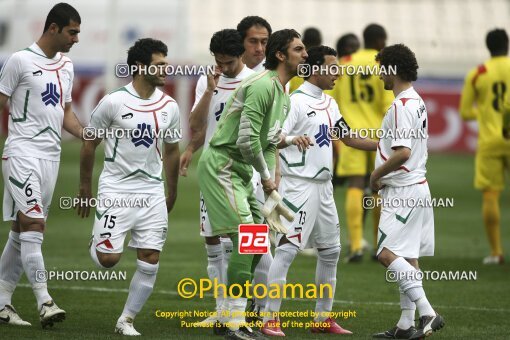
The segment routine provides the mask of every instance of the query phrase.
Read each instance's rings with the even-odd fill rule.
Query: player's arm
[[[164,152],[164,156],[163,160],[166,178],[167,192],[167,197],[166,201],[167,207],[168,214],[172,209],[175,203],[177,196],[177,189],[179,170],[179,156],[180,158],[179,143],[165,143]]]
[[[276,186],[271,177],[267,163],[265,159],[260,140],[260,132],[263,122],[266,113],[269,109],[273,100],[271,92],[265,85],[256,82],[245,89],[245,101],[243,109],[241,113],[238,136],[236,144],[239,148],[244,160],[255,168],[256,171],[260,173],[261,177],[261,181],[264,191],[269,194],[271,191],[276,190]]]
[[[81,149],[80,154],[80,179],[79,192],[78,197],[83,200],[90,200],[92,196],[92,178],[95,156],[95,152],[97,147],[101,142],[100,138],[92,140],[83,140]],[[90,206],[87,204],[80,204],[77,208],[77,214],[83,218],[89,216],[90,210]]]
[[[394,147],[394,152],[390,156],[381,166],[375,169],[372,173],[370,177],[370,187],[375,191],[379,190],[381,186],[379,182],[381,178],[390,173],[397,170],[410,158],[411,154],[411,149],[404,146]]]
[[[72,109],[72,103],[70,102],[66,102],[64,110],[63,126],[65,130],[72,134],[74,136],[80,139],[83,139],[83,128]]]
[[[220,74],[218,69],[215,69],[215,74],[211,75],[207,75],[206,81],[207,81],[205,89],[200,82],[197,85],[195,93],[196,101],[195,99],[196,104],[190,114],[189,119],[189,126],[191,133],[190,141],[180,158],[179,172],[181,176],[187,176],[187,170],[192,160],[192,155],[204,144],[207,125],[207,118],[210,105]]]
[[[476,74],[476,70],[472,70],[466,77],[463,88],[461,96],[460,105],[459,111],[461,116],[464,120],[473,120],[477,118],[478,113],[478,109],[474,105],[476,101],[476,96],[475,89],[473,84],[473,80]]]
[[[351,128],[342,116],[335,124],[335,132],[338,133],[338,136],[341,141],[348,146],[361,150],[368,151],[376,151],[377,149],[378,142],[374,140],[367,138],[360,138],[351,134]]]
[[[0,113],[2,112],[9,98],[8,96],[0,92]]]

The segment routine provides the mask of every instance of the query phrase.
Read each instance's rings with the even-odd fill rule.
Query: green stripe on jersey
[[[20,118],[15,118],[11,116],[13,123],[22,122],[26,121],[27,116],[27,112],[29,99],[30,90],[27,90],[26,93],[25,99],[23,116]]]

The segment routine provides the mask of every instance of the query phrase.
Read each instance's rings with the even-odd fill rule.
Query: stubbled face
[[[324,62],[321,66],[321,72],[315,75],[317,82],[317,86],[323,90],[330,90],[334,88],[335,82],[338,78],[338,69],[335,67],[338,65],[337,58],[332,55],[326,55],[324,58]]]
[[[389,75],[381,74],[380,77],[384,84],[384,89],[387,90],[393,90],[394,87],[395,75]]]
[[[150,72],[143,75],[146,81],[153,86],[164,86],[166,77],[166,68],[169,64],[165,56],[161,53],[152,53],[152,60],[150,66],[154,65],[157,67],[150,67],[146,69]],[[152,74],[154,70],[157,70],[156,74]]]
[[[289,44],[287,51],[287,56],[283,56],[286,64],[286,68],[291,74],[293,76],[297,75],[298,65],[304,63],[305,63],[306,59],[308,56],[306,49],[302,41],[298,38],[294,38]]]
[[[226,76],[232,78],[236,76],[242,69],[243,65],[241,57],[237,57],[224,54],[215,54],[214,56],[216,64],[222,73]]]
[[[253,68],[259,64],[264,60],[265,56],[265,51],[267,43],[269,37],[269,33],[267,29],[263,26],[258,25],[254,25],[248,29],[246,36],[244,40],[244,45],[245,51],[243,57],[244,62],[249,68]]]
[[[57,50],[64,53],[69,52],[73,45],[79,42],[78,34],[80,33],[80,24],[72,20],[71,20],[68,26],[64,26],[61,32],[59,32],[59,27],[53,22],[48,29],[55,39]]]

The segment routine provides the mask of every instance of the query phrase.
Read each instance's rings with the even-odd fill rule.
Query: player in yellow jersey
[[[375,24],[369,24],[363,32],[364,48],[351,55],[346,56],[340,59],[340,64],[344,65],[343,72],[339,78],[332,94],[339,104],[340,110],[344,115],[345,119],[354,131],[362,129],[378,129],[381,125],[384,114],[393,101],[394,97],[391,91],[386,91],[378,75],[367,72],[357,72],[353,75],[350,71],[355,67],[357,71],[360,66],[364,69],[376,67],[375,55],[385,46],[387,37],[386,30],[382,26]],[[363,232],[362,226],[363,222],[363,200],[366,177],[374,168],[375,152],[361,151],[342,145],[336,174],[340,177],[347,177],[348,185],[345,209],[350,242],[350,255],[346,262],[358,262],[362,260],[363,252],[362,248]],[[374,250],[380,212],[380,209],[374,209]]]
[[[303,37],[302,41],[305,46],[307,50],[313,47],[322,45],[322,37],[321,33],[317,28],[313,27],[308,27],[303,33]],[[304,83],[304,79],[299,76],[295,76],[290,80],[289,85],[289,93],[291,93]]]
[[[510,164],[510,115],[509,104],[505,105],[505,97],[507,102],[510,83],[510,59],[507,55],[509,47],[509,38],[504,29],[496,29],[487,33],[486,44],[491,54],[491,58],[469,72],[465,80],[460,106],[460,114],[464,120],[477,119],[479,126],[479,133],[478,144],[475,161],[475,177],[474,184],[476,188],[482,191],[483,195],[482,213],[485,227],[492,253],[483,260],[483,264],[503,264],[503,253],[500,235],[500,217],[499,196],[504,187],[505,171],[508,171]]]

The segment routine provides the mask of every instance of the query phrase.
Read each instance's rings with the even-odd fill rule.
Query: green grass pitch
[[[454,208],[435,208],[436,256],[421,260],[422,270],[447,271],[477,271],[477,281],[425,281],[424,285],[429,301],[446,319],[446,327],[432,336],[438,339],[508,339],[510,333],[508,319],[510,312],[510,265],[496,266],[482,266],[481,261],[489,252],[481,218],[481,194],[473,188],[473,155],[437,155],[429,157],[427,176],[433,197],[454,197]],[[135,321],[135,327],[145,338],[196,339],[213,337],[211,329],[181,329],[179,319],[162,319],[155,316],[155,311],[199,311],[212,310],[214,305],[212,297],[188,299],[180,298],[176,292],[177,283],[181,278],[189,277],[197,279],[206,277],[206,256],[202,238],[198,235],[198,185],[194,166],[188,177],[179,179],[178,200],[170,216],[167,242],[161,257],[159,273],[154,292]],[[127,281],[49,281],[49,290],[58,305],[67,311],[67,320],[49,330],[41,330],[34,296],[24,276],[13,297],[13,303],[22,317],[33,324],[29,329],[0,325],[0,338],[8,339],[35,338],[102,339],[119,337],[113,333],[116,320],[123,308],[130,280],[135,267],[135,253],[127,250],[115,270],[127,270]],[[334,311],[356,311],[356,317],[337,320],[343,327],[353,331],[352,339],[368,339],[372,333],[388,329],[396,323],[400,314],[397,284],[385,283],[385,270],[366,255],[363,263],[354,265],[339,264]],[[60,170],[43,246],[43,252],[47,270],[96,270],[87,251],[93,220],[79,218],[74,211],[59,209],[59,197],[64,196],[75,196],[78,190],[79,172],[79,142],[66,142],[63,146]],[[291,268],[287,283],[314,283],[315,257],[298,256]],[[510,249],[510,191],[506,189],[501,198],[501,214],[502,236],[505,250]],[[346,233],[344,211],[345,188],[339,188],[335,193],[342,229],[343,257],[346,253]],[[314,300],[284,300],[281,311],[314,310]],[[317,336],[304,329],[289,328],[285,330],[287,337],[301,339],[322,339],[329,336]],[[10,227],[4,221],[0,235],[0,243],[2,250]],[[97,153],[95,171],[96,181],[102,166],[102,148]],[[365,229],[365,238],[372,242],[371,221],[369,216]],[[306,322],[310,319],[291,319]],[[193,161],[196,167],[197,155]],[[186,318],[190,321],[200,318]]]

